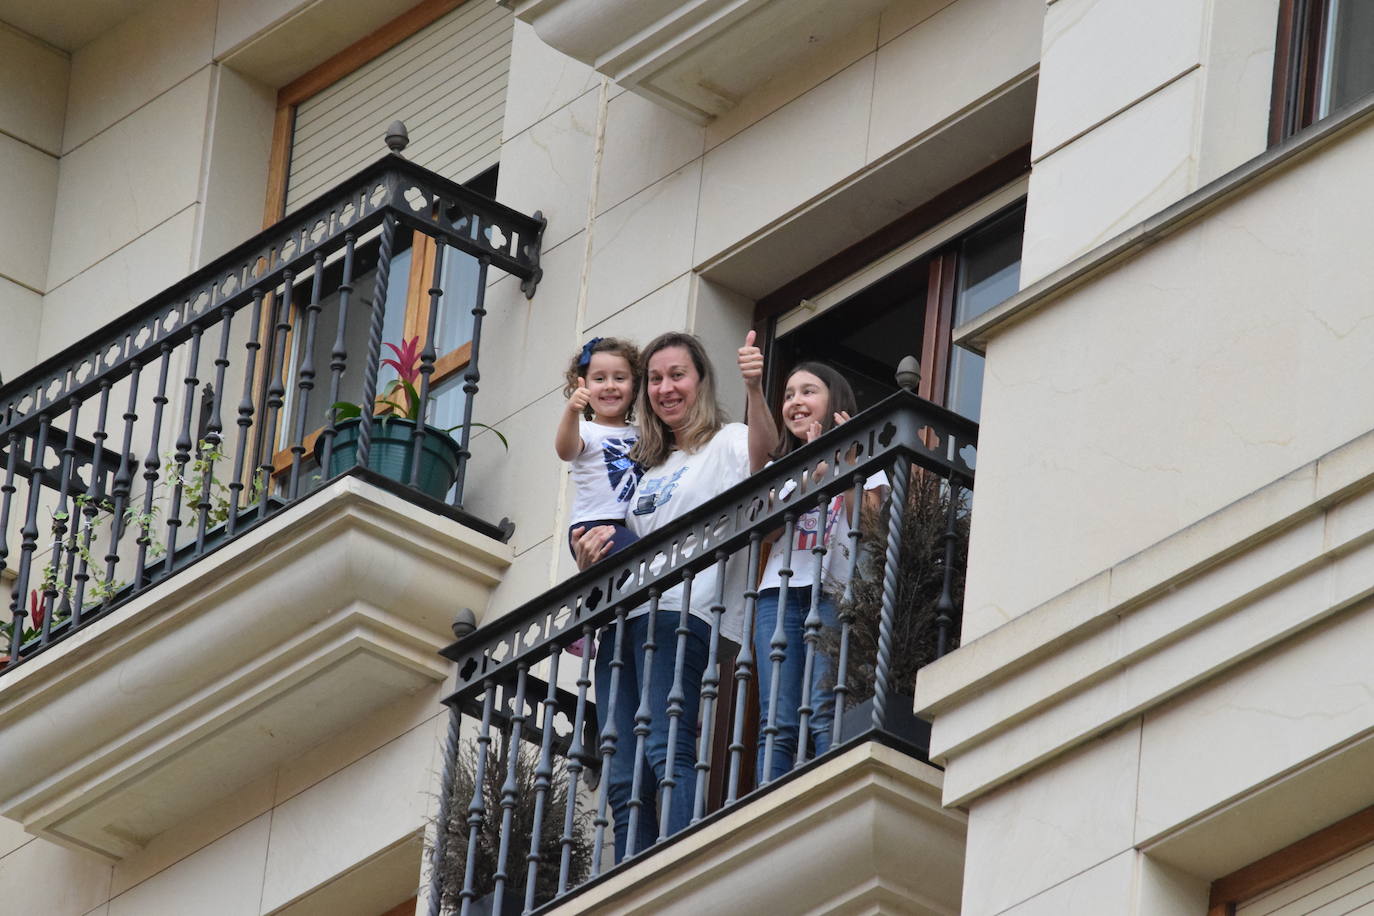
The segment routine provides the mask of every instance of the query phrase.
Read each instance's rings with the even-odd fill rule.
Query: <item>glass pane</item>
[[[476,258],[455,248],[445,248],[443,279],[444,294],[440,300],[440,310],[436,320],[436,352],[441,355],[452,352],[471,340],[474,317],[472,313],[480,280],[480,265]]]
[[[433,388],[426,417],[428,425],[445,430],[452,429],[455,440],[461,438],[461,430],[454,429],[462,423],[466,398],[466,394],[463,387],[464,383],[463,371],[460,370]]]
[[[1331,0],[1324,53],[1325,65],[1322,82],[1322,95],[1319,116],[1323,116],[1360,99],[1374,91],[1374,4],[1364,0]]]
[[[979,316],[1007,299],[1018,290],[1025,211],[1022,204],[973,231],[961,241],[955,301],[955,324],[959,325]],[[961,347],[952,347],[948,402],[951,409],[974,420],[979,420],[984,358]]]

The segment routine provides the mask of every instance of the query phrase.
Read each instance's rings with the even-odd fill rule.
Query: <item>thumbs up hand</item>
[[[740,372],[747,389],[761,390],[764,367],[764,358],[761,350],[755,345],[756,331],[750,330],[747,334],[744,346],[739,349],[738,356]]]
[[[578,378],[577,383],[578,386],[569,397],[567,405],[567,409],[574,414],[580,414],[587,406],[590,400],[591,393],[587,386],[584,378]]]

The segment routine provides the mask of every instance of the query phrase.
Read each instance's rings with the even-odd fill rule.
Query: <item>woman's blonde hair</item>
[[[619,337],[592,338],[570,361],[565,373],[564,397],[568,398],[577,390],[579,378],[585,379],[589,371],[591,357],[596,353],[610,353],[624,358],[630,367],[633,378],[633,387],[631,395],[631,407],[624,418],[626,423],[634,422],[636,399],[642,388],[643,372],[641,368],[639,351],[633,343]],[[583,409],[584,419],[591,420],[594,416],[593,408],[589,405]]]
[[[641,381],[637,406],[640,420],[640,436],[629,457],[646,469],[655,467],[667,460],[674,447],[690,453],[704,446],[728,421],[728,417],[718,402],[715,373],[703,346],[695,336],[681,332],[668,332],[654,339],[641,352],[639,370]],[[688,353],[699,376],[696,401],[687,413],[686,422],[677,435],[653,412],[648,395],[648,368],[651,357],[658,352],[673,347],[681,347]]]

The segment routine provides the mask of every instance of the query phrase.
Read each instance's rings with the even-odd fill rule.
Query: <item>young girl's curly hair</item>
[[[630,399],[630,405],[625,417],[625,423],[633,422],[636,399],[641,385],[639,348],[627,340],[611,337],[593,338],[576,354],[572,357],[565,372],[565,383],[563,394],[565,398],[569,397],[577,390],[579,378],[586,378],[592,354],[604,352],[623,357],[630,366],[634,384]],[[590,420],[595,416],[590,404],[583,411],[584,418]]]

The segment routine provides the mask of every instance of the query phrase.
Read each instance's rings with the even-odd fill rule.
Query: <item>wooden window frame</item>
[[[1275,49],[1269,125],[1269,144],[1273,146],[1316,121],[1321,86],[1319,77],[1324,65],[1323,38],[1330,0],[1280,0]]]
[[[1285,883],[1323,866],[1374,841],[1374,805],[1345,818],[1259,860],[1214,881],[1211,886],[1208,916],[1234,916],[1238,905]]]
[[[752,324],[769,351],[767,386],[768,403],[778,402],[786,368],[771,356],[776,340],[777,319],[806,299],[823,292],[1028,174],[1030,170],[1030,145],[1019,148],[757,301]],[[925,326],[922,335],[921,372],[917,395],[936,404],[946,406],[953,347],[951,339],[958,274],[957,243],[968,233],[960,233],[956,238],[939,245],[923,256],[930,259],[926,288]]]
[[[388,51],[471,0],[425,0],[279,89],[269,156],[267,187],[263,223],[265,229],[284,218],[296,110],[299,105]],[[427,293],[434,268],[437,247],[434,239],[416,230],[412,235],[410,271],[408,277],[403,338],[424,337],[428,325],[430,298]],[[430,387],[445,383],[466,368],[471,359],[471,342],[438,356]],[[273,474],[274,478],[289,470],[293,459],[290,447],[273,450]],[[271,340],[272,308],[265,308],[259,339]],[[306,435],[304,444],[308,454],[323,429],[317,429]],[[283,342],[284,354],[274,354],[274,359],[289,356],[293,348],[291,331]],[[267,365],[260,367],[257,386],[268,385]],[[293,303],[291,322],[293,330],[301,309]],[[273,442],[279,441],[279,427],[269,431]]]

